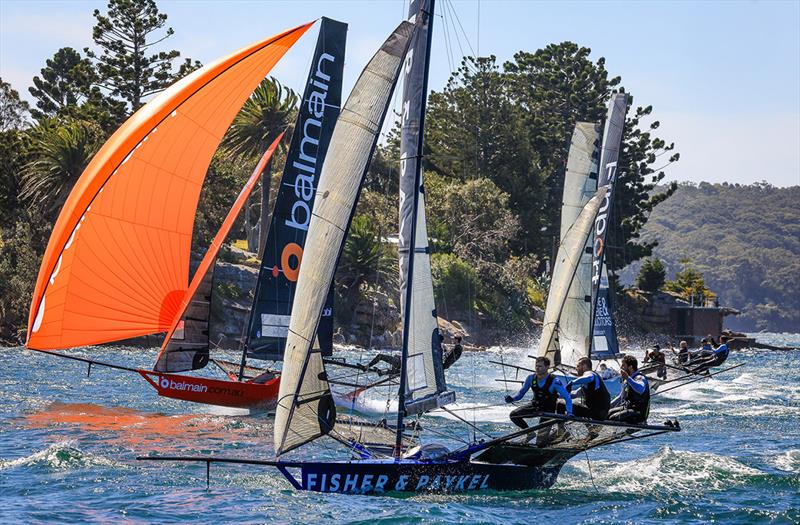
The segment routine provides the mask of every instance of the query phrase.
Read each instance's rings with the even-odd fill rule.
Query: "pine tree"
[[[174,30],[170,26],[160,33],[165,27],[167,15],[159,12],[154,0],[109,0],[107,15],[102,15],[98,9],[93,12],[97,22],[93,29],[93,40],[103,52],[99,55],[85,47],[86,54],[94,60],[101,86],[108,90],[112,96],[121,98],[129,104],[131,112],[138,110],[148,96],[158,93],[189,72],[199,67],[199,63],[186,59],[177,72],[173,72],[173,63],[181,54],[176,50],[154,52],[153,48],[174,34]]]

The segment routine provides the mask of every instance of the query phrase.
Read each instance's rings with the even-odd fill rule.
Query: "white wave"
[[[0,459],[0,470],[4,470],[22,467],[39,465],[58,470],[67,470],[92,466],[123,467],[119,463],[103,457],[85,453],[74,446],[74,441],[66,441],[53,444],[43,450],[21,458],[13,459]]]
[[[655,454],[642,459],[619,463],[604,461],[592,462],[591,470],[594,483],[599,489],[608,492],[643,494],[670,492],[686,495],[694,495],[726,489],[732,485],[744,483],[751,477],[763,474],[760,470],[748,466],[730,457],[707,453],[674,450],[669,447],[664,447]],[[587,462],[576,459],[569,464],[581,472],[580,476],[563,476],[558,485],[567,488],[588,488],[591,484]]]
[[[777,469],[788,472],[800,473],[800,449],[792,449],[772,458],[772,463]]]

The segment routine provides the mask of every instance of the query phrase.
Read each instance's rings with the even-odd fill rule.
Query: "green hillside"
[[[752,185],[699,183],[699,185],[682,184],[674,195],[655,208],[643,232],[644,239],[659,239],[659,244],[653,254],[665,263],[668,279],[680,268],[680,260],[687,258],[702,272],[710,289],[719,294],[720,304],[741,310],[741,316],[726,318],[726,325],[731,328],[745,330],[800,331],[800,186],[779,189],[763,182]],[[633,274],[632,269],[625,273],[629,279]]]

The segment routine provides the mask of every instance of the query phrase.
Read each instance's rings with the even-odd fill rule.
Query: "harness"
[[[538,381],[534,375],[532,387],[531,388],[533,396],[533,402],[540,411],[555,413],[556,409],[558,397],[557,393],[551,392],[551,387],[555,377],[549,373],[546,379],[544,385],[540,388]]]
[[[640,394],[631,388],[626,381],[624,386],[624,390],[626,402],[625,403],[626,407],[635,411],[643,415],[645,419],[649,416],[650,396],[650,389],[649,384],[645,376],[645,391]],[[638,370],[634,375],[642,375]]]
[[[611,397],[601,377],[595,371],[589,371],[595,380],[581,387],[582,395],[587,407],[595,416],[604,418],[607,414],[610,408]]]

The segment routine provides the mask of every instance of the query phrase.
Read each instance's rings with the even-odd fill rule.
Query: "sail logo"
[[[302,136],[299,146],[299,159],[293,161],[292,166],[298,171],[293,185],[294,193],[297,198],[293,204],[289,216],[285,221],[286,226],[306,232],[310,223],[311,213],[310,203],[316,190],[315,183],[317,171],[317,159],[319,147],[319,141],[322,131],[322,121],[326,107],[326,102],[331,76],[323,71],[325,62],[335,63],[335,56],[323,52],[318,61],[316,71],[310,83],[314,88],[305,102],[308,110],[307,117],[300,126],[302,130]],[[305,111],[300,114],[305,115]]]
[[[610,208],[610,202],[613,189],[613,185],[616,173],[617,161],[606,164],[606,175],[605,180],[608,181],[608,190],[604,196],[597,217],[595,218],[594,231],[595,237],[592,250],[593,251],[592,270],[592,283],[597,284],[600,278],[602,257],[605,246],[605,237],[608,226],[608,220]]]

